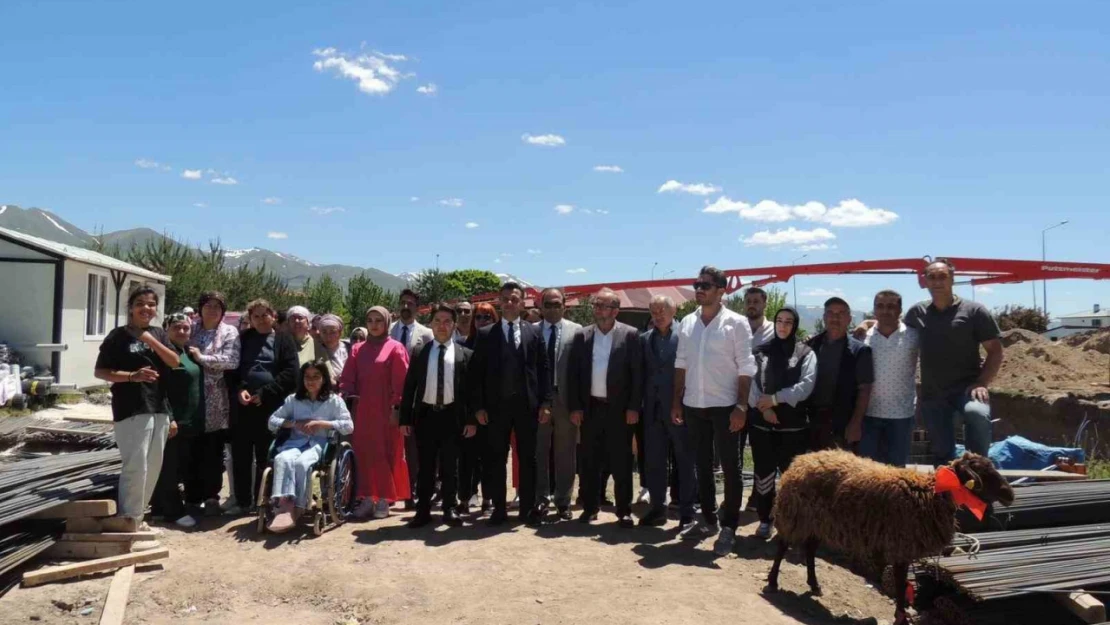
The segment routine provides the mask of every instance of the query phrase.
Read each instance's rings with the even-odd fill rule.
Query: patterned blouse
[[[200,362],[204,369],[205,432],[213,432],[229,428],[229,397],[224,375],[225,371],[237,369],[240,361],[240,347],[239,332],[235,327],[222,323],[212,330],[207,330],[199,323],[194,325],[190,345],[196,346],[201,352]]]

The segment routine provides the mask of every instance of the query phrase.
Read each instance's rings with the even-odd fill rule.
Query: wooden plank
[[[69,436],[101,436],[108,433],[94,430],[88,430],[64,428],[47,427],[43,426],[28,426],[24,429],[30,433],[40,433]]]
[[[126,566],[167,558],[170,552],[166,547],[159,549],[104,558],[85,562],[46,568],[24,574],[22,579],[24,587],[29,587],[95,573],[113,570]]]
[[[131,542],[83,542],[63,541],[56,543],[46,550],[45,555],[50,558],[63,559],[95,559],[126,554],[131,551]]]
[[[1000,475],[1005,478],[1011,479],[1026,478],[1042,481],[1063,481],[1084,480],[1089,478],[1085,475],[1052,470],[1048,471],[1020,470],[1004,469],[999,471]]]
[[[1106,622],[1106,608],[1102,602],[1090,594],[1077,592],[1065,594],[1061,593],[1053,595],[1058,601],[1086,623],[1092,624]]]
[[[100,618],[99,625],[122,625],[124,621],[124,615],[129,597],[129,593],[135,570],[135,566],[131,565],[118,570],[115,574],[111,583],[102,613]]]
[[[91,415],[87,416],[64,416],[61,420],[65,421],[87,423],[93,423],[112,424],[114,419],[110,416],[94,416]]]
[[[85,500],[67,502],[53,507],[32,516],[31,519],[67,519],[81,517],[108,517],[116,515],[116,502],[112,500]]]
[[[65,524],[66,532],[89,534],[98,533],[103,530],[100,519],[85,517],[74,518],[66,519]]]
[[[157,536],[156,532],[152,531],[145,532],[144,531],[129,533],[64,533],[60,540],[64,542],[104,542],[108,543],[115,542],[132,542],[138,540],[156,540]]]

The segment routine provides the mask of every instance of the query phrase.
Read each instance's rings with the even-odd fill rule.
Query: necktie
[[[508,326],[509,340],[513,347],[517,347],[515,335],[513,322],[508,322]]]
[[[547,359],[552,381],[552,388],[557,387],[556,362],[556,341],[557,327],[553,325],[549,328],[550,332],[547,344]]]
[[[408,326],[402,325],[402,331],[400,341],[403,346],[407,349],[408,347],[408,341],[409,331]]]
[[[439,347],[438,364],[436,386],[436,408],[441,409],[444,403],[445,383],[445,363],[446,347],[441,343]]]

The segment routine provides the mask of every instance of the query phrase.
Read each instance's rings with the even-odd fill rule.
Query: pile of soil
[[[1095,335],[1083,335],[1086,339],[1079,345],[1074,345],[1066,339],[1059,342],[1053,342],[1036,333],[1020,329],[1002,332],[1001,341],[1005,349],[1002,367],[995,381],[995,386],[1028,394],[1042,394],[1064,391],[1091,391],[1094,385],[1106,382],[1110,365],[1110,333],[1103,332]]]
[[[1062,342],[1070,346],[1084,350],[1095,351],[1105,354],[1110,354],[1110,328],[1106,329],[1098,330],[1070,336],[1062,339]]]

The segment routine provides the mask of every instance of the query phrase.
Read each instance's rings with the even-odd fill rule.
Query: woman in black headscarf
[[[817,371],[817,359],[812,350],[796,338],[799,316],[794,308],[784,307],[774,315],[775,337],[755,350],[757,369],[750,391],[748,423],[754,463],[755,491],[758,495],[757,513],[761,522],[755,536],[768,539],[771,532],[771,511],[774,503],[776,474],[785,472],[795,457],[806,450],[808,439],[808,421],[804,410],[798,406],[813,392]]]

